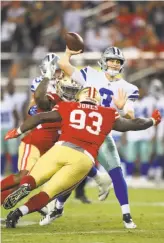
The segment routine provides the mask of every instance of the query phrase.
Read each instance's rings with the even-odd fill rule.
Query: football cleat
[[[108,196],[110,190],[111,180],[108,174],[106,173],[101,173],[99,182],[97,181],[96,181],[98,185],[99,191],[99,197],[98,197],[100,201],[101,201],[105,200]]]
[[[129,229],[133,229],[138,227],[137,226],[133,221],[130,214],[128,212],[127,214],[123,214],[123,221],[125,228]]]
[[[10,209],[14,207],[18,202],[29,194],[31,190],[30,191],[30,186],[28,184],[24,184],[21,186],[15,191],[8,196],[5,200],[3,204],[3,207],[6,209]]]
[[[63,214],[64,213],[63,208],[61,209],[57,209],[55,206],[54,210],[49,213],[44,217],[40,220],[39,225],[42,226],[47,225],[49,224],[57,218],[61,217]]]
[[[6,222],[6,228],[16,228],[16,224],[18,223],[19,218],[23,216],[20,210],[19,209],[15,209],[17,210],[12,211],[7,215]]]
[[[56,199],[55,199],[50,202],[44,207],[40,210],[38,211],[42,216],[46,216],[47,215],[54,210],[56,203]]]
[[[48,209],[45,207],[43,208],[38,211],[42,216],[46,216],[48,213]]]

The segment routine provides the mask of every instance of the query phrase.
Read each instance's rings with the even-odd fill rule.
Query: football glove
[[[161,115],[159,111],[159,109],[158,111],[157,109],[153,111],[152,116],[153,122],[156,127],[161,121]]]
[[[20,128],[15,128],[10,130],[9,130],[5,136],[4,140],[5,139],[6,140],[16,138],[21,135],[22,132],[21,132]]]

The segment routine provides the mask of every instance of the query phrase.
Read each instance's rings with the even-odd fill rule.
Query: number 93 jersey
[[[101,97],[101,105],[107,107],[112,107],[116,108],[112,100],[111,95],[114,95],[115,98],[119,97],[118,96],[118,89],[122,89],[127,93],[128,99],[133,101],[137,99],[138,99],[139,95],[138,88],[134,85],[129,83],[123,79],[122,79],[120,75],[118,77],[117,81],[114,81],[110,82],[106,77],[104,72],[103,71],[99,71],[93,68],[88,66],[88,67],[81,69],[80,71],[78,70],[75,71],[72,76],[72,79],[78,82],[85,87],[92,86],[96,88],[100,93]]]
[[[61,129],[62,133],[58,141],[63,141],[72,143],[82,148],[91,154],[96,159],[99,148],[103,142],[108,133],[112,130],[113,125],[115,121],[119,116],[118,112],[112,108],[104,108],[104,107],[85,104],[73,102],[61,102],[52,109],[57,111],[61,114],[62,120]]]

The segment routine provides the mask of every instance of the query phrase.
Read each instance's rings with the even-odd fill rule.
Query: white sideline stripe
[[[25,226],[37,224],[39,223],[36,221],[23,221],[23,220],[19,222],[17,226],[19,227],[20,226]],[[0,225],[3,229],[5,226],[5,218],[1,218],[0,221]]]
[[[9,232],[3,232],[3,234],[10,235],[14,236],[12,237],[23,236],[30,236],[39,235],[37,236],[43,235],[47,236],[58,235],[69,235],[86,234],[110,234],[121,233],[123,234],[131,232],[140,233],[150,232],[150,230],[146,230],[132,229],[125,229],[121,230],[110,230],[102,231],[104,230],[100,231],[77,231],[71,232],[73,231],[69,232],[55,232],[51,233],[45,232],[29,233],[15,233],[14,231],[14,235],[12,231],[11,233]],[[164,230],[157,230],[155,231],[160,231],[160,232],[164,231]]]

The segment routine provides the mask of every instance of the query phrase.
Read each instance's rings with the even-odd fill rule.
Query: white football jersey
[[[43,76],[38,76],[40,77],[35,77],[37,78],[33,79],[31,86],[31,92],[33,92],[34,93],[42,80],[43,80]],[[55,81],[54,80],[50,80],[48,85],[47,92],[50,92],[55,93],[56,92],[55,85]]]
[[[156,101],[156,110],[157,108],[160,112],[162,117],[161,123],[157,126],[157,139],[162,140],[164,140],[164,96],[161,96],[159,100]]]
[[[1,112],[0,110],[1,114],[1,129],[10,129],[14,128],[14,119],[13,112],[15,108],[16,108],[14,102],[13,104],[13,100],[9,97],[8,97],[5,95],[3,100],[1,100]]]
[[[142,118],[147,118],[151,117],[153,110],[154,110],[156,101],[154,97],[152,96],[145,96],[145,97],[139,100],[138,100],[134,103],[134,107],[135,117]],[[137,131],[131,131],[127,132],[127,140],[130,141],[148,140],[151,140],[154,135],[155,132],[154,127],[151,127],[147,129],[135,132]]]
[[[31,86],[31,92],[35,92],[41,81],[43,80],[43,76],[38,76],[40,77],[35,77],[37,78],[33,79]]]
[[[113,107],[117,109],[114,104],[111,97],[113,94],[116,99],[118,96],[118,91],[121,87],[127,93],[128,97],[128,99],[133,101],[137,99],[138,99],[139,95],[138,88],[134,85],[129,83],[123,79],[121,78],[116,81],[112,82],[109,81],[106,77],[104,72],[96,70],[89,66],[85,68],[80,70],[75,70],[75,71],[72,76],[72,79],[76,81],[82,85],[83,87],[92,86],[94,87],[100,92],[101,96],[101,105],[107,107]]]

